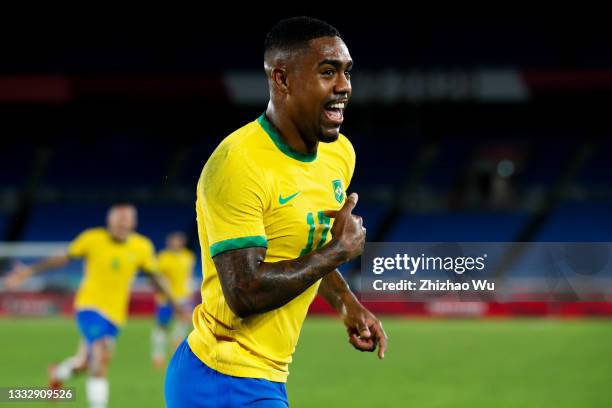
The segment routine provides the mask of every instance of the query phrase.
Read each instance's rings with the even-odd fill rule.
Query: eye
[[[329,70],[325,70],[323,73],[324,76],[332,76],[334,75],[334,71],[331,69],[327,69]]]
[[[351,71],[345,71],[345,74],[346,78],[350,80],[352,75]]]

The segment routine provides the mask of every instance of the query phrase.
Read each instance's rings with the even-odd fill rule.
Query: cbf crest
[[[335,198],[340,205],[343,201],[345,196],[344,188],[343,188],[341,180],[337,179],[338,180],[333,180],[332,185],[333,190],[334,192]]]

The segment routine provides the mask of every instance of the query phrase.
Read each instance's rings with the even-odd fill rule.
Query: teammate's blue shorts
[[[76,317],[78,327],[81,334],[86,340],[88,345],[90,345],[94,342],[102,338],[107,337],[116,338],[120,330],[110,321],[95,310],[81,310],[77,312]]]
[[[235,377],[223,374],[208,367],[192,352],[186,340],[184,340],[173,355],[167,370],[165,382],[165,397],[167,408],[203,408],[207,407],[226,408],[246,407],[259,408],[288,408],[288,401],[284,383],[270,381],[263,379]]]
[[[173,318],[174,312],[172,307],[168,302],[163,304],[156,304],[156,320],[158,325],[164,327],[168,326]]]
[[[173,308],[169,302],[158,304],[156,302],[156,320],[158,325],[164,327],[168,326],[171,322],[174,316],[175,312]],[[193,310],[194,305],[190,299],[184,299],[184,300],[177,302],[181,309],[190,311]]]

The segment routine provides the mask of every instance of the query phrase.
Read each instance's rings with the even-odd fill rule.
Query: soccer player
[[[87,371],[89,375],[86,382],[86,393],[90,408],[107,407],[109,391],[107,372],[112,356],[115,339],[126,319],[131,284],[139,269],[148,273],[157,289],[171,298],[165,284],[157,274],[157,266],[154,247],[149,239],[135,232],[137,213],[135,207],[129,204],[115,204],[108,210],[106,228],[93,228],[84,231],[71,242],[65,254],[54,256],[30,266],[21,265],[16,267],[4,281],[9,289],[16,289],[31,275],[64,266],[73,258],[85,258],[85,273],[74,301],[77,323],[82,339],[76,355],[68,358],[50,369],[50,387],[58,388],[75,373]]]
[[[191,301],[192,289],[192,281],[195,258],[193,252],[186,248],[187,239],[183,232],[175,232],[168,235],[166,239],[166,248],[158,253],[158,266],[160,275],[165,278],[174,300],[186,312],[182,315],[187,317],[193,308]],[[152,359],[154,367],[162,368],[166,362],[167,340],[174,313],[171,305],[163,294],[156,294],[156,324],[151,335]],[[176,349],[187,333],[189,321],[177,318],[171,330],[172,350]]]
[[[197,221],[203,260],[202,302],[193,313],[194,329],[177,350],[168,367],[165,386],[166,403],[169,408],[200,407],[288,407],[285,384],[299,333],[311,302],[318,292],[342,315],[352,345],[362,351],[378,351],[379,359],[384,357],[388,340],[379,320],[359,303],[336,268],[362,253],[366,233],[360,217],[352,213],[358,198],[354,193],[347,197],[345,191],[354,172],[355,154],[351,144],[339,131],[351,92],[350,72],[353,64],[349,52],[338,31],[327,23],[307,17],[297,17],[281,21],[270,30],[265,39],[264,64],[270,91],[270,100],[266,112],[224,139],[205,164],[197,186]]]

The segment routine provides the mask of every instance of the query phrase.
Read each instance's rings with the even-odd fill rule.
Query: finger
[[[377,322],[372,325],[371,329],[374,335],[374,339],[376,339],[379,344],[378,355],[379,359],[384,359],[384,355],[387,348],[387,343],[388,339],[386,334],[380,322]]]
[[[358,350],[371,352],[375,350],[377,344],[375,340],[371,339],[365,339],[361,338],[356,334],[354,333],[349,336],[349,343]]]
[[[349,343],[356,349],[363,352],[373,352],[376,348],[375,342],[372,340],[366,340],[360,339],[357,337],[353,337],[349,339]]]
[[[351,193],[347,198],[341,210],[340,211],[351,213],[357,204],[358,200],[358,196],[357,193]]]
[[[361,216],[353,215],[354,218],[357,222],[360,228],[361,227],[363,226],[363,220]]]
[[[357,326],[359,336],[366,339],[371,338],[371,333],[369,328],[365,322],[362,321],[358,323],[358,328]]]
[[[362,338],[371,338],[372,336],[370,330],[366,321],[364,320],[358,320],[347,325],[347,332],[349,336],[354,335],[358,336]]]
[[[330,218],[336,218],[338,213],[338,211],[336,210],[327,210],[323,212],[324,215]]]

